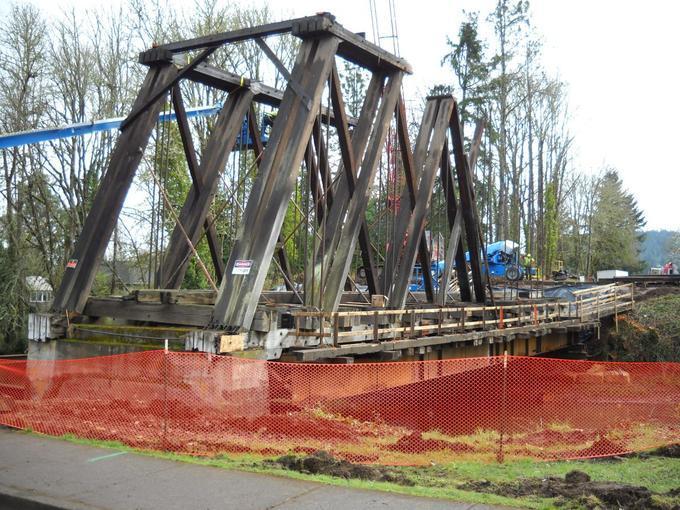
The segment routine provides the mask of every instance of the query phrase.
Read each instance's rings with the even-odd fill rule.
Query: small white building
[[[53,289],[49,282],[43,276],[28,276],[26,279],[26,285],[29,291],[29,303],[47,303],[52,301],[53,297]]]

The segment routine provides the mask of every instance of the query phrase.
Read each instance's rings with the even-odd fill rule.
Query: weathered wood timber
[[[403,73],[395,70],[388,78],[366,153],[363,159],[354,191],[348,203],[346,216],[339,237],[336,251],[332,259],[324,284],[324,290],[321,300],[323,310],[335,310],[339,304],[347,275],[350,267],[358,234],[364,217],[376,170],[387,134],[388,127],[399,97]]]
[[[204,184],[205,176],[200,173],[206,169],[199,166],[196,155],[189,125],[181,94],[181,87],[175,86],[172,93],[172,98],[178,126],[193,187],[199,190]],[[224,273],[224,264],[221,244],[218,239],[214,221],[211,215],[208,214],[204,223],[205,230],[217,281],[221,281]],[[158,274],[156,282],[163,282],[163,274]]]
[[[418,241],[424,234],[426,217],[437,171],[440,164],[448,127],[455,102],[453,97],[428,99],[428,106],[432,105],[435,112],[435,117],[431,125],[425,125],[426,133],[421,129],[416,146],[414,161],[417,168],[422,168],[414,206],[407,221],[404,237],[407,242],[402,251],[393,257],[398,261],[395,267],[395,275],[394,282],[388,293],[390,305],[395,308],[402,308],[405,304],[412,270],[417,254]],[[423,272],[430,272],[429,268],[422,268]]]
[[[450,123],[451,130],[455,163],[459,186],[461,207],[465,226],[467,245],[470,256],[470,260],[475,298],[476,302],[485,302],[486,295],[481,266],[482,262],[482,256],[480,243],[479,222],[476,206],[472,177],[469,166],[468,160],[464,152],[464,145],[463,132],[457,107],[456,107]]]
[[[213,326],[235,331],[249,328],[262,290],[290,198],[318,108],[323,87],[329,75],[339,40],[331,35],[318,38],[310,38],[303,41],[291,76],[311,100],[312,109],[308,110],[303,99],[291,87],[287,87],[277,118],[274,124],[257,178],[250,194],[242,222],[227,265],[227,273],[221,285],[212,320]],[[231,274],[237,260],[251,261],[248,274]],[[251,234],[263,225],[267,225],[267,231],[261,231],[256,237]]]
[[[354,187],[350,182],[355,183],[357,175],[346,175],[352,170],[345,167],[341,162],[338,168],[338,172],[345,175],[345,179],[339,179],[334,194],[333,201],[326,213],[326,234],[319,244],[316,252],[312,253],[305,281],[305,289],[309,289],[306,305],[311,306],[320,306],[320,301],[318,297],[314,298],[311,289],[321,286],[321,275],[327,275],[339,242],[343,224],[350,198],[354,191]],[[354,131],[352,139],[352,159],[357,165],[364,155],[382,92],[384,78],[382,74],[374,73],[368,86],[357,125]]]
[[[243,121],[248,111],[253,95],[249,89],[241,89],[229,95],[221,111],[209,140],[197,174],[196,184],[191,187],[179,216],[180,225],[176,225],[169,242],[167,253],[159,273],[163,278],[160,287],[165,288],[179,288],[184,278],[190,259],[192,250],[182,231],[184,230],[194,246],[198,243],[224,167],[242,127]]]
[[[120,136],[113,151],[109,165],[96,194],[73,253],[67,266],[61,283],[56,293],[52,307],[57,311],[71,311],[82,312],[93,284],[98,269],[120,214],[122,207],[143,154],[164,102],[160,98],[129,124]],[[134,104],[133,109],[137,108],[146,103],[160,84],[170,81],[176,77],[179,71],[174,66],[165,64],[151,67]]]

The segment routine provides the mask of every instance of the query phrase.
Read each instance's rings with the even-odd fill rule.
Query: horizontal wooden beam
[[[262,83],[253,81],[248,78],[223,70],[208,64],[202,64],[197,66],[186,75],[187,79],[225,91],[230,93],[240,88],[250,88],[253,94],[253,101],[273,107],[279,107],[283,98],[284,91],[269,86]],[[325,107],[321,107],[321,122],[336,126],[334,115]],[[353,117],[348,117],[347,120],[348,125],[355,126],[358,120]]]
[[[145,55],[152,52],[156,55],[160,50],[172,53],[182,53],[193,50],[212,47],[270,36],[290,33],[302,38],[325,32],[333,35],[340,39],[340,44],[338,48],[338,55],[369,70],[393,71],[397,70],[411,74],[413,69],[407,61],[381,48],[363,37],[348,30],[335,21],[335,17],[329,13],[324,13],[313,16],[305,17],[213,34],[186,40],[171,42],[143,52],[140,56],[140,61],[149,60]]]
[[[130,301],[113,298],[89,298],[82,314],[92,317],[107,317],[115,319],[188,326],[205,327],[209,322],[213,306],[164,303],[146,303],[129,300]]]
[[[159,48],[175,53],[182,53],[193,50],[207,47],[217,45],[240,42],[258,37],[264,37],[286,33],[290,33],[295,22],[305,18],[298,18],[252,27],[248,27],[236,30],[207,35],[185,40],[176,41],[160,45]]]

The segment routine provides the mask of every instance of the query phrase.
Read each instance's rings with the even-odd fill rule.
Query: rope
[[[154,171],[151,169],[152,176],[158,185],[163,198],[176,223],[188,244],[200,267],[207,279],[213,290],[217,292],[217,287],[209,272],[200,257],[189,237],[172,205],[165,192]]]

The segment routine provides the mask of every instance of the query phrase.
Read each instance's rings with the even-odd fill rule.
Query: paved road
[[[456,510],[493,508],[487,506],[454,503],[442,500],[411,497],[376,491],[361,490],[272,476],[234,471],[155,458],[109,449],[74,444],[58,439],[31,435],[0,428],[0,508],[41,510],[58,509],[236,509],[241,510],[332,509],[451,509]]]

